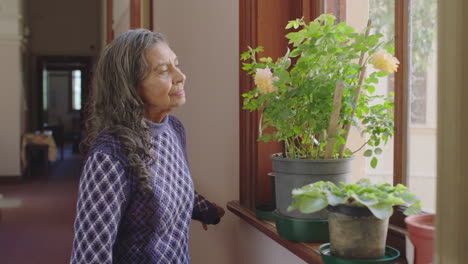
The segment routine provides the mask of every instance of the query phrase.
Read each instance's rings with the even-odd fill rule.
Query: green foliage
[[[366,207],[372,212],[374,216],[380,219],[385,219],[389,217],[393,214],[393,205],[404,205],[409,207],[403,212],[407,215],[412,215],[421,212],[421,201],[403,185],[399,184],[396,186],[386,183],[382,184],[372,184],[369,179],[362,179],[354,184],[347,184],[341,183],[341,188],[330,182],[321,181],[312,184],[306,185],[301,188],[292,190],[293,200],[291,205],[288,209],[288,211],[298,210],[306,214],[316,212],[328,206],[347,205],[361,207]]]
[[[285,28],[297,30],[286,35],[292,48],[274,62],[269,58],[256,58],[263,48],[250,49],[241,55],[244,70],[254,77],[256,70],[269,67],[276,78],[273,84],[278,90],[271,93],[262,93],[258,88],[243,94],[244,100],[243,108],[252,111],[263,111],[263,118],[261,127],[264,132],[270,127],[274,128],[270,134],[263,133],[259,140],[264,141],[284,141],[287,155],[292,158],[323,159],[327,143],[333,142],[333,158],[338,158],[341,145],[346,145],[345,127],[349,124],[359,128],[363,136],[369,137],[368,143],[373,149],[371,156],[379,154],[381,148],[393,134],[393,99],[374,95],[376,84],[380,78],[389,75],[382,72],[373,73],[366,77],[360,95],[357,93],[360,73],[369,55],[384,47],[392,51],[392,47],[382,40],[383,34],[372,34],[366,37],[364,33],[358,33],[344,22],[335,25],[335,17],[330,14],[325,14],[308,24],[301,19],[290,21]],[[333,99],[337,82],[345,83],[335,138],[328,135],[331,114],[334,109]],[[357,64],[362,53],[366,54],[363,65]],[[345,150],[345,157],[353,153],[349,150]],[[354,98],[358,97],[357,105]]]

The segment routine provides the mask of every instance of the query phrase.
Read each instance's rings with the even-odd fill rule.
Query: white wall
[[[154,5],[155,30],[163,32],[168,38],[171,46],[178,56],[182,69],[187,76],[186,92],[187,96],[187,104],[174,113],[184,124],[186,129],[188,154],[192,173],[197,190],[210,200],[224,206],[231,200],[238,200],[239,184],[239,106],[238,53],[239,33],[238,24],[239,20],[238,1],[226,0],[155,0]],[[197,221],[192,225],[190,243],[192,260],[194,264],[224,263],[241,264],[286,263],[291,264],[304,262],[226,209],[226,216],[218,226],[210,226],[206,233]]]
[[[21,45],[20,28],[20,23],[21,13],[19,0],[2,0],[0,3],[0,96],[0,121],[1,125],[0,144],[0,176],[20,176],[20,145],[21,123],[22,91],[21,68],[20,64],[21,56],[20,49]]]

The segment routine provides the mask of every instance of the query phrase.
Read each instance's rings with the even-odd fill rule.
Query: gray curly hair
[[[81,145],[82,154],[86,155],[98,134],[105,129],[119,139],[127,156],[127,160],[131,173],[137,177],[139,186],[144,190],[151,190],[148,182],[150,176],[147,165],[154,161],[149,152],[151,146],[149,128],[143,121],[143,114],[144,104],[138,93],[138,89],[149,70],[149,66],[144,55],[156,44],[167,41],[162,34],[143,29],[129,30],[118,37],[104,49],[95,69],[89,103],[87,107],[88,118],[85,123],[86,135]]]

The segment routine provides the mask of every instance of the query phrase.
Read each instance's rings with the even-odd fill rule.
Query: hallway
[[[71,155],[71,149],[66,149],[65,160],[56,162],[51,167],[49,177],[42,177],[36,174],[20,183],[0,184],[0,192],[6,198],[18,198],[22,200],[21,208],[9,209],[3,209],[0,221],[0,263],[5,264],[59,264],[68,263],[70,255],[73,236],[73,224],[75,213],[78,184],[80,169],[80,160],[78,155]]]

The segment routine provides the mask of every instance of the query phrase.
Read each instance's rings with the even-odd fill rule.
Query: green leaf
[[[299,210],[303,213],[308,214],[312,213],[317,212],[324,208],[328,205],[328,204],[326,200],[327,199],[321,198],[303,197],[300,202],[299,206]]]
[[[344,203],[345,198],[336,194],[332,192],[329,192],[327,195],[327,199],[329,204],[332,206],[335,206]]]
[[[378,161],[376,157],[373,157],[371,161],[371,167],[375,169],[377,165]]]
[[[296,57],[300,55],[301,55],[302,51],[299,49],[294,49],[290,54],[289,56],[292,57]]]
[[[294,125],[293,131],[294,129],[294,133],[299,134],[301,133],[301,131],[300,127],[296,125],[295,127]]]
[[[417,214],[421,212],[421,201],[418,201],[407,208],[404,212],[405,215],[413,215]]]
[[[374,153],[379,155],[380,154],[384,151],[380,148],[376,148],[375,150],[374,148]]]
[[[369,149],[365,151],[363,155],[366,157],[371,157],[372,155],[372,151],[373,150]]]
[[[346,142],[344,138],[345,137],[339,136],[337,137],[340,143],[344,145],[345,143],[346,145]]]
[[[369,207],[370,206],[374,205],[378,203],[378,199],[373,195],[365,193],[362,195],[353,194],[352,197],[362,204]]]
[[[377,76],[380,77],[384,77],[388,76],[388,73],[382,72],[377,72]]]
[[[380,219],[385,219],[389,217],[393,214],[393,209],[391,204],[385,202],[381,202],[374,205],[368,206],[369,210],[373,213],[373,215]]]

